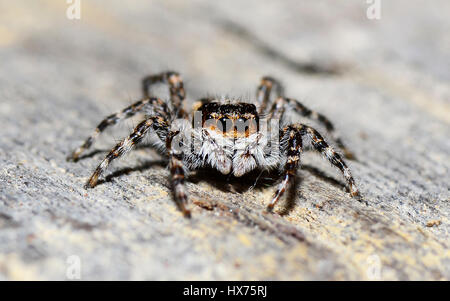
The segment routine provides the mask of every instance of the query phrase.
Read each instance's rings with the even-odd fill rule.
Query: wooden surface
[[[450,160],[450,26],[448,1],[382,1],[382,19],[375,21],[366,18],[367,1],[271,1],[130,1],[82,1],[81,20],[67,20],[65,1],[0,1],[0,261],[0,279],[66,279],[72,254],[80,259],[81,279],[291,280],[450,279],[450,207],[449,202]],[[193,219],[182,218],[171,197],[167,170],[153,150],[141,147],[109,169],[107,181],[93,190],[83,190],[83,184],[108,149],[131,130],[138,120],[132,120],[107,132],[88,157],[75,164],[64,161],[68,153],[86,137],[103,117],[124,107],[140,97],[140,79],[146,75],[173,68],[183,75],[189,101],[210,94],[224,94],[251,100],[262,75],[272,75],[285,83],[287,95],[328,116],[359,160],[348,162],[368,205],[353,201],[345,191],[341,176],[320,157],[310,152],[305,153],[292,202],[281,201],[272,215],[263,212],[274,191],[276,181],[263,176],[253,190],[256,174],[229,183],[217,174],[193,174],[187,186],[192,202]]]

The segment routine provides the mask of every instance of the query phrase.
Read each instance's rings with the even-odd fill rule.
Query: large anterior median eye
[[[221,117],[218,123],[218,128],[224,133],[229,132],[227,131],[231,130],[232,124],[232,120],[226,117]]]
[[[256,119],[252,118],[248,119],[244,118],[240,118],[236,120],[235,124],[235,128],[236,134],[243,134],[247,137],[252,134],[258,131],[258,127]]]
[[[237,132],[238,133],[244,133],[248,130],[249,126],[249,120],[248,120],[244,118],[240,118],[235,121],[235,129]]]

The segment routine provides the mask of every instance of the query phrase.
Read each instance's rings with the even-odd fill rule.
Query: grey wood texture
[[[381,1],[381,20],[370,20],[366,17],[367,1],[82,1],[81,20],[67,20],[65,1],[0,1],[0,279],[68,279],[73,258],[80,258],[81,279],[216,280],[374,280],[415,280],[450,279],[450,207],[449,203],[450,163],[450,35],[450,1]],[[172,200],[167,170],[156,152],[146,147],[140,147],[108,169],[106,181],[90,191],[82,186],[108,150],[140,121],[135,119],[106,132],[85,158],[78,163],[66,162],[65,157],[86,138],[101,119],[139,99],[141,77],[168,69],[179,70],[185,81],[189,105],[197,98],[210,94],[254,99],[255,89],[262,75],[273,75],[286,85],[286,94],[329,117],[358,159],[349,163],[367,205],[357,202],[346,193],[341,175],[319,156],[311,152],[305,152],[292,201],[281,200],[273,215],[263,212],[276,188],[274,180],[261,178],[254,190],[255,174],[232,182],[214,174],[192,174],[187,186],[191,200],[192,219],[183,218]]]

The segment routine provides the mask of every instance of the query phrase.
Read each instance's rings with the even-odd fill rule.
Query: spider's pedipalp
[[[170,113],[168,108],[165,102],[158,98],[153,98],[144,99],[137,102],[116,113],[110,115],[100,122],[91,135],[85,140],[83,144],[74,151],[67,159],[76,162],[84,151],[90,148],[95,141],[102,132],[108,127],[116,124],[123,120],[124,120],[133,116],[137,113],[142,111],[146,109],[153,115],[160,116],[168,121],[170,118]]]

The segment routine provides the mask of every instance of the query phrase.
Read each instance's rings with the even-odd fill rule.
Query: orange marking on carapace
[[[240,138],[246,138],[253,134],[257,132],[257,124],[255,119],[247,119],[246,126],[242,126],[242,129],[238,129],[235,123],[238,118],[228,118],[232,123],[227,122],[227,125],[225,125],[225,130],[219,121],[222,116],[217,116],[218,118],[209,119],[203,123],[202,127],[223,135],[224,137],[237,139]]]

